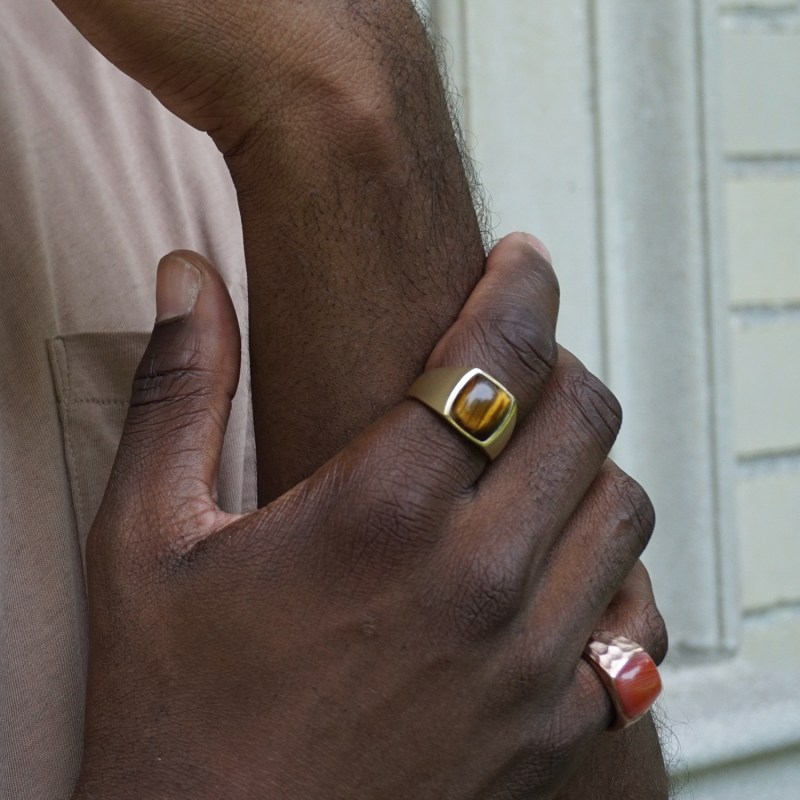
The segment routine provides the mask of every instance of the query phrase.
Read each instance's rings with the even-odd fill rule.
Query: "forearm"
[[[199,5],[188,0],[54,0],[70,19],[107,57],[148,88],[168,108],[194,126],[208,132],[226,157],[238,191],[245,236],[251,304],[251,340],[261,499],[266,500],[305,477],[387,407],[395,403],[421,369],[434,342],[455,316],[481,272],[484,256],[480,233],[431,47],[410,0],[263,0],[205,0]]]
[[[468,182],[452,128],[435,58],[422,26],[409,3],[393,1],[369,3],[342,23],[328,59],[317,54],[294,99],[283,94],[278,111],[271,107],[257,130],[227,158],[237,188],[244,227],[251,303],[250,337],[261,497],[267,500],[305,477],[398,399],[420,371],[435,341],[452,322],[482,270],[485,255]]]

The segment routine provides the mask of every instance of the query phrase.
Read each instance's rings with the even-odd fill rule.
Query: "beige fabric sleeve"
[[[90,49],[47,0],[5,0],[0,18],[0,303],[0,749],[0,797],[4,800],[55,800],[68,797],[79,765],[86,647],[82,544],[99,501],[117,444],[132,373],[153,323],[155,266],[163,253],[179,247],[195,249],[209,256],[225,275],[246,333],[246,296],[241,234],[235,196],[223,162],[208,139],[173,118],[145,92]],[[249,376],[246,363],[223,458],[223,500],[230,510],[253,506],[254,460],[249,424]]]

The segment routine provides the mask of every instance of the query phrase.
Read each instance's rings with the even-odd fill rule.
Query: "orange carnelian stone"
[[[486,441],[496,432],[503,422],[512,402],[510,396],[484,377],[476,374],[461,390],[452,405],[451,412],[453,419],[471,435],[481,441]]]
[[[661,693],[662,685],[658,670],[652,658],[646,653],[638,653],[631,658],[615,679],[615,684],[621,708],[624,714],[631,719],[635,719],[646,713]]]

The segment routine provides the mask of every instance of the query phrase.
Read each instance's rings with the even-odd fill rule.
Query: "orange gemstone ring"
[[[513,395],[497,381],[485,372],[476,368],[446,367],[426,371],[414,383],[408,391],[408,396],[419,400],[439,415],[471,442],[481,448],[492,460],[498,457],[509,441],[515,427],[517,416],[517,402]]]
[[[620,730],[636,722],[648,712],[661,693],[662,684],[658,669],[652,658],[640,645],[627,638],[603,631],[595,631],[582,654],[600,677],[616,711],[616,718],[610,727],[611,730]]]

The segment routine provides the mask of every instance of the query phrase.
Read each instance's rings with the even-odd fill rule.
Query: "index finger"
[[[435,347],[427,363],[428,370],[444,367],[475,368],[482,370],[506,388],[517,401],[520,419],[528,415],[542,393],[557,359],[555,333],[559,302],[558,283],[543,246],[536,238],[523,234],[512,234],[501,241],[489,256],[485,273],[454,324]],[[407,400],[370,429],[370,439],[377,434],[381,445],[369,448],[364,457],[375,460],[375,470],[401,469],[406,484],[422,492],[459,494],[476,482],[488,465],[486,454],[434,412],[415,400]]]

